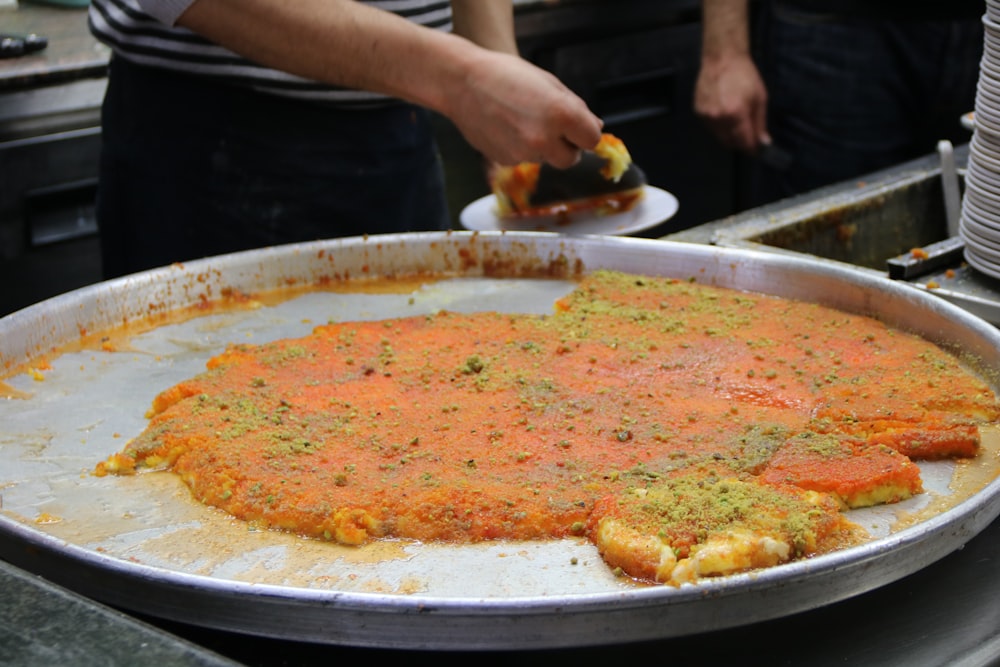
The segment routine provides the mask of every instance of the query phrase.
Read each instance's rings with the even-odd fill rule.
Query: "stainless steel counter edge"
[[[36,666],[105,664],[109,665],[206,666],[226,667],[239,664],[157,628],[71,592],[0,560],[0,664],[24,667]]]

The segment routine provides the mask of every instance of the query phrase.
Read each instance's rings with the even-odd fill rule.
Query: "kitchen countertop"
[[[5,34],[26,34],[35,33],[48,39],[47,47],[37,53],[14,58],[0,59],[0,93],[56,84],[83,78],[102,77],[106,73],[110,50],[90,35],[87,26],[87,8],[69,8],[21,3],[18,8],[0,12],[0,25]]]
[[[223,667],[237,663],[114,610],[94,603],[4,562],[0,562],[0,664],[24,667],[60,665],[92,665],[156,664],[160,667],[203,666]]]

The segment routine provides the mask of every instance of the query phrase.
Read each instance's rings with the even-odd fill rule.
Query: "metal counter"
[[[237,663],[110,608],[102,606],[1,561],[0,563],[0,664],[22,667],[60,665],[94,665],[156,664],[162,667],[178,667],[192,665],[220,667],[234,667]]]
[[[856,270],[904,281],[957,305],[995,325],[1000,325],[1000,281],[970,268],[964,260],[962,240],[949,232],[944,193],[945,189],[941,158],[935,153],[851,181],[840,183],[663,237],[664,239],[751,249],[811,258],[821,262],[850,266]],[[968,156],[968,144],[954,148],[957,185],[961,189]]]

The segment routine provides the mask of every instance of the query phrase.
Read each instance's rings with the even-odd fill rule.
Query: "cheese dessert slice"
[[[769,567],[853,541],[857,528],[843,518],[837,503],[829,496],[791,486],[765,484],[733,478],[686,474],[601,499],[589,519],[588,532],[607,563],[639,579],[677,585],[693,582],[700,578]]]
[[[613,135],[605,133],[593,151],[583,151],[579,163],[567,169],[558,169],[546,164],[527,162],[512,166],[497,167],[490,175],[491,188],[497,203],[497,215],[502,218],[512,218],[559,215],[570,215],[575,212],[584,211],[612,214],[630,210],[642,198],[646,177],[640,168],[632,162],[631,156],[623,142]]]

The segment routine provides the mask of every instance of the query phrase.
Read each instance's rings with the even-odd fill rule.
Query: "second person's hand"
[[[756,67],[749,57],[734,57],[716,61],[703,62],[696,85],[694,105],[697,113],[721,143],[725,146],[751,154],[770,142],[766,124],[767,106],[767,91]]]

